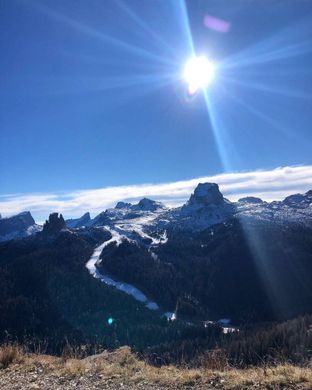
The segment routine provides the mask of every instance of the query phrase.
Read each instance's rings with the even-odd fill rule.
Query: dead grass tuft
[[[24,359],[24,354],[23,349],[16,345],[7,344],[0,347],[0,368],[6,368],[11,364],[14,362],[20,362]]]
[[[208,370],[221,371],[223,371],[229,368],[228,360],[226,355],[223,350],[217,349],[216,350],[208,351],[200,356],[198,360],[198,365]]]

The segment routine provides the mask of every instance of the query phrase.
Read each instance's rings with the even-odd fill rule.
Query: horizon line
[[[79,217],[86,212],[95,215],[108,208],[112,208],[119,201],[136,202],[145,197],[151,198],[156,201],[160,201],[169,207],[178,207],[186,201],[199,183],[208,182],[218,184],[223,195],[233,201],[246,196],[255,196],[267,201],[280,200],[291,194],[305,192],[312,189],[312,165],[293,165],[270,169],[260,169],[249,171],[238,171],[221,173],[209,176],[203,176],[191,179],[170,182],[137,184],[113,186],[81,190],[9,194],[0,196],[0,214],[4,217],[12,216],[24,211],[30,211],[36,220],[43,221],[50,212],[59,212],[66,216],[66,219]]]

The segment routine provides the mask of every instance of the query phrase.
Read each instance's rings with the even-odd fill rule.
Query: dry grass
[[[22,370],[38,364],[47,372],[66,378],[73,378],[85,375],[95,375],[105,381],[111,381],[135,386],[147,384],[162,387],[173,388],[187,386],[192,386],[202,388],[239,389],[278,389],[283,388],[306,389],[312,389],[312,369],[286,365],[262,368],[253,368],[242,370],[228,368],[220,370],[203,367],[196,369],[179,368],[172,366],[154,367],[139,359],[126,346],[113,352],[106,352],[83,359],[50,357],[46,355],[24,355],[22,360],[20,350],[6,347],[1,349],[0,355],[4,362],[6,367],[13,362],[20,364]],[[208,366],[212,365],[210,358]]]
[[[20,347],[16,345],[7,344],[0,347],[0,368],[7,368],[8,366],[14,362],[21,362],[24,358],[24,352],[21,347]]]
[[[227,385],[225,388],[233,389],[234,388],[248,388],[248,386],[260,386],[264,388],[271,389],[279,388],[283,387],[290,388],[290,386],[302,384],[302,388],[312,389],[312,370],[309,368],[305,368],[288,365],[281,365],[274,367],[258,368],[254,368],[242,370],[234,370],[236,369],[229,370],[222,375]]]
[[[242,389],[251,387],[273,389],[293,385],[302,385],[302,388],[312,389],[312,369],[286,365],[262,368],[238,369],[229,368],[224,369],[223,365],[221,370],[204,367],[193,369],[179,368],[172,366],[154,367],[136,358],[129,348],[123,347],[112,353],[105,353],[92,358],[88,358],[81,360],[71,359],[67,360],[61,370],[62,374],[77,375],[81,375],[90,371],[100,373],[105,380],[110,379],[119,379],[124,383],[133,384],[146,383],[169,387],[178,385],[183,386],[205,385],[216,386],[226,389]],[[212,365],[212,360],[210,357],[208,366]]]

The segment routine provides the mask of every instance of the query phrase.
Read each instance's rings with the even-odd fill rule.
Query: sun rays
[[[120,59],[116,60],[115,58],[109,59],[105,58],[104,45],[103,48],[103,53],[99,53],[99,59],[91,58],[91,61],[103,61],[103,65],[110,66],[116,68],[121,67],[123,71],[118,75],[112,76],[110,75],[101,77],[95,90],[103,90],[118,89],[132,87],[138,87],[147,89],[151,86],[151,91],[158,87],[166,86],[171,82],[176,81],[175,77],[176,71],[178,65],[173,55],[174,51],[163,38],[149,27],[139,16],[121,1],[116,2],[121,11],[125,14],[127,18],[132,20],[135,24],[140,33],[148,33],[151,38],[151,42],[157,42],[166,55],[160,55],[158,50],[153,50],[152,44],[149,48],[143,46],[128,42],[105,32],[105,27],[100,30],[90,26],[86,23],[75,19],[59,12],[35,1],[28,2],[38,11],[51,18],[70,29],[74,30],[78,33],[103,42],[120,54],[125,53],[134,59],[130,66],[126,64]],[[88,56],[83,59],[88,62]],[[70,52],[65,54],[69,56]]]
[[[29,0],[27,3],[46,16],[84,36],[103,42],[103,52],[99,52],[98,58],[85,56],[82,60],[103,62],[103,75],[92,81],[89,87],[84,82],[80,92],[100,91],[125,90],[129,96],[138,97],[169,86],[175,88],[181,81],[182,60],[186,58],[198,58],[205,59],[200,63],[205,65],[205,69],[190,69],[192,64],[188,63],[187,79],[188,87],[195,91],[202,90],[202,97],[195,101],[202,99],[208,112],[211,130],[214,135],[221,160],[225,169],[231,169],[230,156],[235,154],[235,143],[227,130],[229,125],[216,100],[222,96],[222,104],[236,105],[238,110],[246,110],[276,131],[291,137],[283,127],[282,121],[278,122],[265,110],[254,107],[249,101],[245,101],[241,92],[245,90],[260,94],[268,101],[275,95],[297,99],[311,99],[312,95],[308,90],[297,90],[288,82],[290,77],[301,77],[294,67],[290,70],[281,66],[288,61],[307,54],[312,51],[311,41],[312,33],[310,28],[311,20],[309,16],[263,40],[225,58],[211,58],[209,53],[197,52],[197,43],[193,38],[189,17],[189,11],[185,0],[176,1],[170,0],[165,7],[159,9],[159,15],[155,14],[153,24],[131,7],[131,3],[120,0],[115,2],[115,12],[134,26],[135,35],[147,37],[144,42],[131,41],[131,36],[126,40],[114,35],[111,31],[106,31],[105,24],[99,29],[83,20],[79,20],[34,0]],[[180,47],[158,27],[157,19],[160,15],[171,22],[172,35],[179,34]],[[278,77],[263,77],[271,64],[276,64]],[[108,58],[104,55],[106,45],[121,56]],[[216,69],[218,77],[211,91],[209,85]],[[114,74],[104,72],[107,67],[114,70]],[[123,62],[123,53],[127,53],[127,60]],[[288,73],[283,76],[281,71],[286,69]],[[206,61],[209,57],[209,67]],[[226,33],[232,34],[232,30]]]

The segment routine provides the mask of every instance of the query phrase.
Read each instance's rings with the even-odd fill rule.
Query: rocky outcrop
[[[54,234],[58,233],[63,229],[67,226],[66,225],[63,217],[61,213],[59,216],[57,212],[49,214],[49,219],[48,219],[43,226],[43,234]]]

